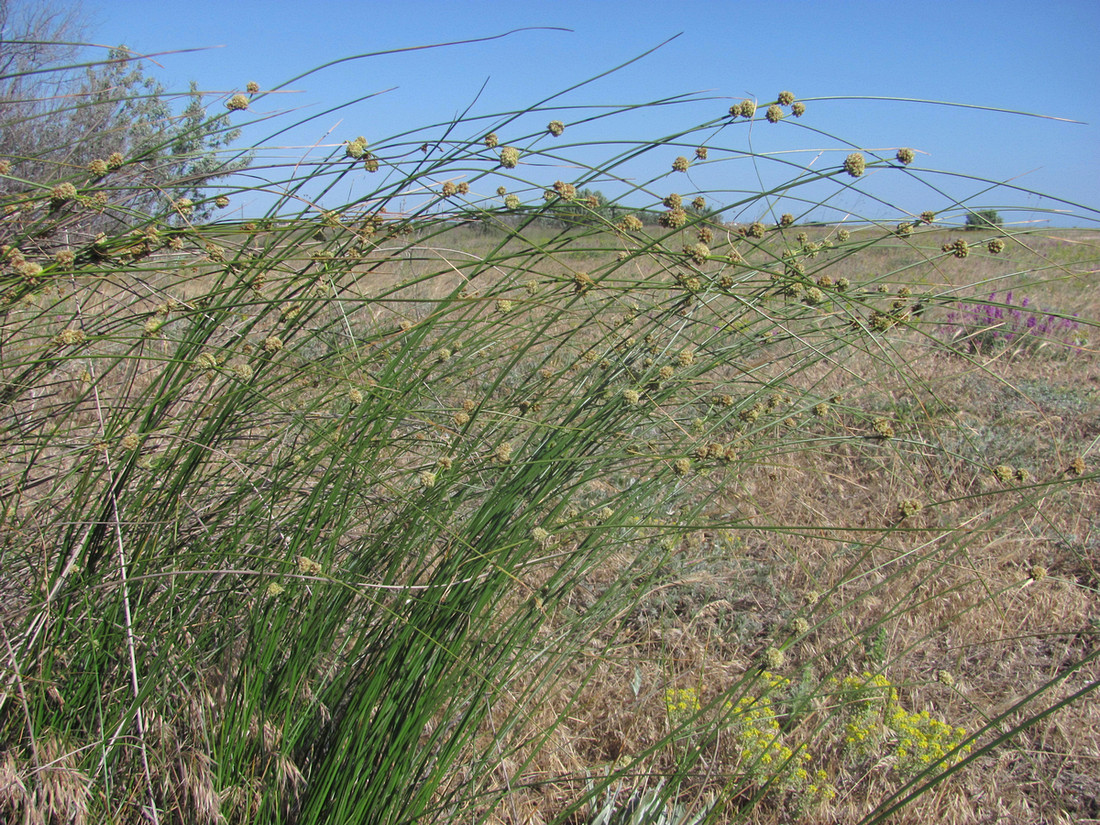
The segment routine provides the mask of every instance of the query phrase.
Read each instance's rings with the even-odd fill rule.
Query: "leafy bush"
[[[996,210],[988,209],[971,211],[966,214],[965,223],[965,228],[969,230],[986,230],[994,228],[1000,228],[1003,224],[1003,220],[1000,214]]]

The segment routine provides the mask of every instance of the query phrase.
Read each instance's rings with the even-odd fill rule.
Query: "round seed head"
[[[663,205],[667,208],[671,209],[681,207],[682,205],[682,198],[679,194],[671,193],[663,200]]]
[[[257,94],[260,90],[259,84],[254,81],[249,81],[246,85],[246,92],[250,94]]]
[[[672,162],[672,170],[680,172],[687,172],[689,167],[689,162],[687,158],[683,156],[679,156]]]
[[[794,102],[791,107],[791,111],[793,116],[797,118],[802,116],[805,112],[806,108],[804,103],[800,102]]]
[[[773,105],[769,106],[765,116],[768,122],[772,123],[776,123],[783,118],[783,111],[779,105]]]
[[[505,205],[507,209],[514,210],[520,208],[520,201],[519,197],[513,194],[510,194],[505,197]]]
[[[898,150],[896,156],[899,162],[905,165],[911,164],[915,158],[915,152],[910,148],[905,147]]]
[[[511,169],[517,167],[520,156],[519,150],[513,147],[507,146],[501,149],[500,156],[500,162],[501,166]]]
[[[108,170],[108,165],[106,161],[101,159],[95,159],[88,164],[88,170],[94,177],[101,177],[107,174]]]
[[[987,247],[988,251],[992,254],[998,254],[1004,251],[1005,245],[1003,240],[999,239],[993,239],[988,242]]]
[[[790,226],[794,224],[794,216],[789,213],[785,213],[781,215],[780,222],[780,226],[785,228]]]
[[[485,145],[490,149],[495,148],[499,145],[499,141],[498,136],[494,133],[490,133],[485,136],[484,141]]]
[[[850,176],[855,177],[862,176],[865,170],[866,162],[864,157],[860,152],[855,152],[848,155],[844,163],[843,168]]]
[[[695,151],[695,155],[696,159],[702,160],[706,160],[708,156],[708,151],[706,147],[698,147]]]
[[[552,120],[548,125],[547,130],[555,137],[559,136],[564,132],[565,126],[560,120]]]
[[[247,96],[243,94],[235,94],[225,102],[226,108],[232,111],[246,110],[249,105],[249,100]]]
[[[123,156],[120,152],[112,152],[106,160],[109,170],[114,170],[120,168],[125,164],[125,160]]]
[[[780,105],[790,105],[794,103],[795,97],[790,91],[781,91],[778,95],[777,100]]]
[[[215,198],[215,205],[219,208],[224,208],[228,207],[230,203],[230,199],[226,195],[221,195]]]
[[[739,111],[742,117],[750,119],[755,116],[756,108],[756,103],[751,100],[745,100],[740,104]]]

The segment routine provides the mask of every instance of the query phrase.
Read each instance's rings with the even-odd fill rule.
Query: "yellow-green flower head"
[[[364,398],[362,391],[356,387],[352,387],[348,393],[348,399],[352,405],[358,405],[362,403]]]
[[[739,117],[741,113],[740,104],[735,104],[729,107],[729,115],[733,118]]]
[[[246,92],[249,94],[255,94],[259,92],[260,88],[258,83],[254,81],[249,81],[246,85]]]
[[[631,232],[640,231],[643,227],[642,221],[636,215],[628,215],[617,223],[618,228],[624,231]]]
[[[769,647],[764,654],[764,659],[769,669],[777,669],[783,666],[785,662],[785,655],[783,651],[775,647]]]
[[[950,246],[950,250],[955,258],[964,259],[969,256],[969,244],[963,239],[958,239]]]
[[[681,208],[673,208],[662,214],[659,219],[659,222],[662,226],[675,229],[684,226],[687,221],[687,212]]]
[[[755,115],[756,109],[756,103],[751,100],[745,100],[740,104],[739,109],[740,114],[742,117],[751,119]]]
[[[689,162],[687,158],[683,156],[679,156],[672,162],[672,170],[680,172],[687,172],[689,167]]]
[[[810,629],[809,621],[805,618],[800,616],[794,618],[791,622],[790,626],[793,633],[800,636],[806,634]]]
[[[999,239],[993,239],[988,242],[987,247],[988,251],[992,254],[999,254],[1004,251],[1005,245],[1003,240]]]
[[[275,598],[285,592],[285,588],[280,584],[278,582],[272,581],[265,587],[265,593],[268,598]]]
[[[817,305],[823,303],[826,299],[824,294],[817,286],[808,288],[803,296],[804,302],[810,305]]]
[[[195,368],[203,371],[216,369],[218,365],[217,358],[213,353],[207,351],[201,353],[194,362]]]
[[[876,434],[883,438],[892,438],[895,434],[895,430],[892,423],[889,419],[882,417],[877,417],[872,422],[872,427]]]
[[[485,136],[484,141],[485,145],[490,149],[495,148],[499,145],[499,141],[498,136],[494,133],[490,133]]]
[[[697,230],[697,237],[702,244],[709,244],[713,239],[714,235],[712,230],[708,227],[703,226]]]
[[[470,191],[468,182],[462,181],[457,184],[456,189],[458,194],[463,195],[467,195]]]
[[[1084,474],[1087,468],[1084,460],[1082,456],[1078,455],[1074,459],[1070,464],[1067,470],[1071,475],[1080,476]]]
[[[791,112],[794,117],[801,117],[805,112],[806,108],[804,103],[800,102],[794,102],[791,107]]]
[[[765,116],[768,122],[772,123],[776,123],[783,118],[783,111],[780,106],[772,104],[766,111],[766,115]]]
[[[148,337],[153,337],[159,334],[160,330],[164,326],[166,319],[160,316],[154,316],[147,319],[143,326],[143,336]]]
[[[94,177],[102,177],[109,171],[107,161],[100,159],[95,159],[88,164],[88,170]]]
[[[956,682],[952,674],[946,670],[938,670],[936,673],[936,678],[938,682],[950,688],[955,686]]]
[[[700,266],[706,262],[710,255],[710,248],[705,244],[700,242],[692,245],[686,245],[683,250],[686,255],[690,257],[695,264]]]
[[[425,488],[433,488],[436,482],[436,474],[429,471],[421,471],[418,475],[418,480],[421,486]]]
[[[250,102],[247,96],[243,94],[235,94],[225,102],[226,108],[232,111],[244,110],[248,108]]]
[[[897,235],[902,237],[911,235],[913,230],[913,225],[909,222],[902,222],[897,225],[895,232]]]
[[[923,509],[923,505],[919,500],[910,498],[911,499],[905,499],[899,502],[898,507],[900,513],[903,518],[908,518],[917,515]]]
[[[265,351],[270,354],[274,354],[282,350],[284,345],[281,339],[275,336],[270,336],[265,339],[262,346]]]
[[[855,152],[848,155],[843,165],[844,170],[852,177],[857,177],[862,176],[865,170],[866,162],[863,153]]]
[[[513,301],[506,299],[498,299],[495,305],[496,311],[502,314],[508,314],[514,307]]]
[[[246,363],[235,365],[231,370],[234,376],[243,381],[250,381],[254,376],[254,372],[251,366]]]
[[[505,146],[500,151],[500,165],[509,169],[514,168],[518,165],[520,154],[519,150],[513,147]]]
[[[229,206],[230,200],[226,195],[220,195],[215,198],[215,205],[219,208],[225,208]]]
[[[781,215],[780,222],[780,226],[785,228],[793,225],[795,220],[793,215],[789,213],[785,213]]]
[[[514,210],[520,208],[520,201],[519,197],[513,194],[510,194],[505,197],[505,205],[507,209]]]
[[[376,156],[369,152],[367,152],[364,158],[364,167],[368,173],[373,173],[378,171],[379,167],[379,162]]]
[[[507,190],[505,186],[502,185],[497,187],[496,193],[499,197],[503,197],[507,194]]]
[[[451,197],[455,195],[457,191],[457,187],[453,182],[447,181],[442,186],[441,191],[442,197]]]
[[[563,122],[558,120],[551,120],[549,123],[547,128],[550,134],[556,137],[560,136],[564,132],[565,126]]]
[[[583,294],[589,290],[594,284],[594,282],[588,274],[583,272],[578,272],[573,277],[574,291],[580,294]]]
[[[54,255],[54,261],[59,265],[67,268],[72,266],[75,262],[75,253],[70,249],[67,248],[56,251]]]
[[[780,92],[777,97],[777,102],[781,105],[789,106],[794,103],[795,97],[793,93],[785,90]]]
[[[641,395],[636,389],[623,389],[622,396],[624,401],[631,406],[635,406],[641,404]]]
[[[695,360],[695,351],[691,348],[685,348],[677,355],[677,361],[680,366],[687,367],[692,365]]]
[[[576,189],[574,185],[559,180],[554,183],[554,190],[561,199],[568,201],[572,201],[576,196]]]
[[[78,194],[76,187],[70,182],[65,182],[54,186],[51,190],[51,200],[58,204],[75,199]]]
[[[507,442],[502,442],[494,451],[494,456],[495,460],[501,463],[508,463],[511,459],[513,448],[511,444]]]
[[[761,239],[764,237],[766,229],[765,225],[761,222],[758,221],[751,224],[747,229],[746,234],[750,237],[756,239]]]
[[[536,543],[542,547],[547,546],[551,541],[551,534],[544,528],[540,526],[537,526],[531,529],[531,537]]]
[[[299,555],[296,559],[296,563],[298,570],[301,574],[313,576],[323,573],[323,568],[321,564],[305,556]]]
[[[708,149],[705,147],[698,147],[695,151],[695,155],[696,159],[701,160],[706,160],[708,156]]]
[[[664,206],[669,209],[678,208],[682,206],[682,197],[676,193],[670,193],[663,201]]]
[[[80,329],[67,328],[58,334],[54,340],[57,345],[62,346],[76,346],[85,342],[86,338],[84,331]]]
[[[367,153],[367,143],[365,139],[357,137],[355,140],[349,141],[345,147],[345,156],[354,160],[360,159]]]
[[[697,211],[703,211],[706,207],[706,199],[702,196],[697,196],[692,200],[691,207]]]
[[[673,472],[680,477],[685,477],[691,472],[691,459],[684,457],[676,459],[673,463]]]
[[[125,160],[123,156],[120,152],[112,152],[106,160],[109,170],[114,170],[120,168],[125,164]]]
[[[848,241],[850,237],[850,231],[844,228],[842,228],[837,231],[837,240],[842,243]]]
[[[189,217],[193,212],[194,206],[192,201],[187,198],[180,198],[173,202],[173,209],[180,215],[184,217]]]
[[[993,474],[1000,482],[1007,482],[1013,479],[1015,475],[1015,470],[1010,465],[1000,464],[993,468]]]
[[[0,175],[6,175],[10,174],[12,166],[10,161],[6,159],[0,159]]]
[[[897,152],[896,157],[899,162],[905,165],[911,164],[915,158],[915,153],[913,149],[905,147],[899,149]]]
[[[1038,564],[1031,565],[1029,572],[1031,578],[1036,581],[1041,581],[1047,577],[1048,571],[1045,566]]]

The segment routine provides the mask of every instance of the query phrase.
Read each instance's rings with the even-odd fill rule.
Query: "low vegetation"
[[[271,100],[251,82],[195,125],[203,153],[254,166],[247,180],[223,166],[148,187],[136,170],[177,140],[64,160],[3,156],[0,231],[0,594],[0,819],[31,822],[497,823],[1067,821],[1100,816],[1098,677],[1098,234],[985,220],[979,203],[926,213],[924,204],[883,205],[877,186],[894,174],[934,179],[908,148],[852,151],[860,136],[829,137],[812,168],[766,154],[766,132],[812,121],[816,104],[783,91],[772,100],[716,102],[712,117],[669,138],[593,147],[571,142],[570,110],[540,107],[436,125],[392,137],[347,135],[307,163],[275,163],[261,142],[243,155],[218,142]],[[759,163],[788,165],[788,183],[742,197],[729,222],[723,193],[707,191],[708,168],[744,156],[751,125]],[[866,190],[886,212],[847,222],[806,224],[826,188]],[[275,191],[265,213],[229,221],[218,213]],[[807,191],[802,216],[773,211]]]

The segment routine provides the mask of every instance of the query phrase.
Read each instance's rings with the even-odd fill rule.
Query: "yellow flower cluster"
[[[901,774],[918,773],[943,760],[943,768],[958,764],[970,751],[970,744],[962,745],[967,736],[965,728],[952,726],[931,716],[930,711],[908,712],[899,702],[897,690],[883,674],[865,674],[847,677],[841,684],[841,694],[848,703],[850,714],[844,728],[844,745],[850,756],[860,758],[886,752],[892,755],[895,768]]]
[[[801,791],[804,797],[813,797],[821,801],[832,799],[835,795],[835,789],[828,781],[828,774],[824,769],[812,767],[813,756],[808,750],[802,749],[797,752],[787,743],[780,726],[778,710],[773,706],[772,695],[789,688],[790,680],[765,670],[761,674],[769,689],[761,696],[743,695],[735,705],[727,703],[726,708],[733,711],[733,730],[740,752],[741,763],[749,776],[762,785],[768,784],[783,790]]]

